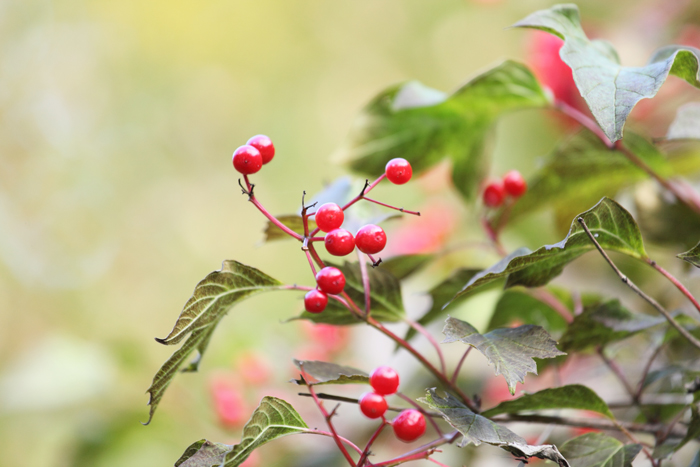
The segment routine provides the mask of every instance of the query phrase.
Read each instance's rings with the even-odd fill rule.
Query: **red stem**
[[[647,263],[668,279],[669,281],[673,283],[680,292],[688,298],[698,311],[700,311],[700,304],[684,285],[677,279],[671,274],[660,266],[654,261],[647,259]]]
[[[451,381],[454,384],[456,384],[458,377],[460,371],[463,364],[473,347],[470,345],[468,345],[466,350],[460,360],[455,370],[452,378]]]
[[[364,466],[370,451],[371,446],[381,433],[382,431],[389,423],[382,417],[382,422],[378,428],[371,437],[368,442],[358,462],[358,467],[362,467]]]
[[[319,430],[311,430],[307,431],[303,431],[299,434],[314,434],[333,438],[334,437],[332,433]],[[336,435],[339,439],[352,448],[359,454],[362,454],[362,450],[356,445],[349,440],[341,436]]]
[[[570,310],[553,294],[545,288],[537,288],[535,289],[525,289],[525,292],[548,306],[554,310],[568,323],[572,323],[574,318]]]
[[[487,234],[488,238],[490,239],[493,246],[496,250],[499,255],[503,257],[507,256],[507,252],[502,246],[498,237],[498,234],[491,225],[489,221],[484,217],[482,220],[482,225]]]
[[[392,209],[399,211],[403,213],[415,215],[420,216],[420,212],[416,211],[405,210],[403,207],[399,208],[370,198],[363,196],[363,199],[370,202],[386,207]]]
[[[427,460],[436,464],[443,467],[450,467],[432,458],[428,458]]]
[[[420,324],[408,318],[405,318],[404,321],[411,327],[426,338],[436,350],[440,362],[441,370],[446,375],[446,367],[444,357],[439,344],[431,334]]]
[[[370,283],[368,274],[367,270],[367,266],[362,254],[358,248],[357,252],[359,263],[364,293],[365,305],[365,316],[368,317],[370,316],[370,306],[371,302],[370,289]]]

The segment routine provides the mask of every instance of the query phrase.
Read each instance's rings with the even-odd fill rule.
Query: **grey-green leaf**
[[[696,267],[700,268],[700,241],[696,246],[689,250],[676,256],[677,257],[691,264]]]
[[[443,397],[437,395],[435,388],[428,390],[426,397],[418,400],[434,410],[438,411],[448,423],[464,436],[458,447],[463,447],[469,444],[479,445],[483,443],[490,444],[501,448],[519,457],[535,457],[552,460],[563,467],[569,467],[569,463],[559,452],[554,445],[531,446],[522,438],[505,427],[501,426],[485,417],[474,413],[460,401],[455,398],[448,393]]]
[[[277,216],[277,219],[284,225],[300,235],[304,235],[304,230],[302,217],[298,215],[293,214],[289,215],[285,215]],[[266,242],[293,238],[271,222],[268,221],[264,231],[264,241]],[[317,227],[313,219],[309,219],[308,222],[310,232]]]
[[[670,140],[679,139],[700,139],[700,102],[690,102],[679,107],[675,118],[669,127],[666,138]]]
[[[583,385],[576,384],[546,389],[533,394],[526,394],[514,400],[505,401],[481,414],[486,417],[492,417],[496,415],[506,413],[510,414],[519,412],[555,409],[574,409],[594,411],[611,419],[615,418],[607,405],[594,391]]]
[[[298,360],[294,359],[295,366],[301,371],[315,379],[317,381],[309,383],[314,385],[331,384],[369,384],[369,376],[365,371],[350,367],[327,362],[303,360]]]
[[[563,61],[572,69],[575,82],[580,92],[604,133],[613,142],[622,138],[624,124],[632,109],[641,99],[654,97],[670,73],[679,77],[696,87],[700,88],[698,72],[700,60],[700,51],[692,47],[674,46],[665,47],[655,52],[645,67],[626,67],[622,66],[616,53],[609,43],[598,40],[590,41],[581,28],[578,6],[572,4],[554,5],[549,9],[537,11],[513,26],[538,29],[557,35],[565,41],[559,53]]]
[[[399,280],[403,280],[427,265],[431,261],[435,258],[435,255],[429,254],[417,254],[415,255],[402,255],[396,256],[382,262],[380,267],[389,271]]]
[[[231,450],[232,446],[220,443],[216,443],[203,439],[189,446],[180,458],[175,464],[175,467],[212,467],[220,465],[223,461],[226,454]]]
[[[505,378],[510,392],[514,395],[517,381],[524,382],[525,375],[529,372],[537,374],[537,367],[533,358],[551,358],[566,354],[556,349],[556,343],[543,328],[533,325],[526,325],[515,328],[507,328],[497,329],[482,335],[467,322],[448,316],[443,332],[446,337],[443,343],[449,343],[459,341],[474,347],[487,357],[490,364],[494,365],[496,375],[502,374]]]
[[[563,445],[561,451],[570,463],[572,467],[631,467],[633,460],[641,450],[642,446],[638,444],[630,444],[626,445],[614,438],[601,433],[588,433],[570,440]]]

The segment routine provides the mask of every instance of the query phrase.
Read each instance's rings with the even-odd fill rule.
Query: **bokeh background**
[[[366,329],[338,330],[298,322],[282,323],[301,310],[301,293],[283,292],[244,301],[218,328],[199,373],[178,376],[168,390],[150,427],[140,425],[147,419],[146,391],[157,369],[173,350],[152,340],[166,335],[197,282],[229,258],[257,267],[283,282],[306,284],[312,280],[298,246],[287,241],[262,245],[263,218],[241,196],[230,160],[232,151],[256,133],[269,134],[278,149],[276,159],[255,176],[258,197],[272,213],[292,213],[298,210],[302,189],[312,194],[347,172],[334,155],[363,105],[385,87],[411,78],[445,91],[453,90],[476,72],[503,59],[534,60],[533,32],[505,28],[531,12],[557,3],[543,0],[234,0],[150,0],[0,0],[0,446],[0,466],[99,467],[172,465],[187,445],[201,438],[233,443],[263,393],[290,399],[305,417],[316,417],[312,403],[294,397],[292,358],[335,358],[368,370],[387,362],[403,369],[410,380],[410,360]],[[700,7],[689,0],[579,0],[587,31],[613,42],[626,65],[642,65],[656,47],[675,42],[700,44]],[[395,251],[431,251],[482,239],[473,213],[445,183],[448,166],[440,166],[411,185],[379,188],[376,197],[424,210],[426,221],[405,220],[394,223]],[[497,126],[492,170],[495,175],[514,167],[529,175],[566,129],[540,110],[506,116]],[[285,466],[337,465],[331,441],[301,439],[267,446],[245,464]],[[489,265],[495,256],[480,250],[451,255],[410,282],[403,294],[410,314],[419,315],[430,303],[422,293],[460,264]],[[557,233],[526,223],[518,233],[506,233],[508,248],[560,240]],[[638,124],[661,136],[673,112],[658,103],[653,123],[638,115]],[[486,322],[496,295],[486,294],[469,305],[473,324]],[[372,428],[349,407],[342,411],[361,438]],[[487,448],[488,465],[513,464],[499,450]],[[490,373],[483,360],[476,360],[474,372]],[[672,92],[682,84],[673,77],[666,86]]]

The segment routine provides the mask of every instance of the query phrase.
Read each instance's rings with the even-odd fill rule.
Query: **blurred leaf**
[[[696,454],[688,467],[700,467],[700,450],[698,450],[698,451]]]
[[[653,184],[638,187],[635,193],[635,199],[636,217],[647,241],[663,245],[675,245],[680,244],[689,249],[698,242],[698,232],[700,232],[700,216],[685,204],[667,196],[666,192]]]
[[[700,438],[700,414],[696,405],[691,405],[692,414],[691,416],[691,420],[688,426],[686,436],[680,441],[669,439],[662,444],[657,444],[654,449],[653,453],[653,457],[658,459],[668,457],[680,449],[692,440]]]
[[[534,324],[542,326],[550,332],[555,332],[564,330],[567,326],[566,320],[558,313],[548,305],[534,297],[522,291],[515,289],[509,289],[504,292],[497,303],[493,314],[487,328],[488,331],[498,328],[507,327],[516,322],[522,324]]]
[[[533,394],[526,394],[518,399],[502,402],[497,406],[481,413],[486,417],[492,417],[499,414],[552,409],[569,409],[590,410],[601,414],[611,419],[615,419],[607,405],[592,389],[582,385],[575,384],[542,390]]]
[[[623,67],[616,52],[608,42],[600,40],[589,41],[581,27],[578,7],[573,4],[564,4],[535,12],[513,26],[539,29],[558,36],[566,41],[559,52],[561,58],[572,70],[577,87],[604,133],[613,142],[621,139],[625,122],[632,109],[642,98],[653,98],[670,73],[683,79],[692,85],[699,88],[698,71],[700,59],[700,51],[692,47],[670,46],[656,50],[646,67]]]
[[[626,445],[614,438],[601,433],[588,433],[567,441],[562,447],[562,453],[569,461],[572,467],[631,467],[634,459],[642,449],[641,444],[630,444]]]
[[[694,247],[688,251],[677,255],[677,257],[695,266],[696,267],[700,268],[700,242]]]
[[[446,421],[464,436],[458,446],[463,447],[471,443],[477,446],[484,443],[499,447],[518,457],[525,458],[536,457],[542,459],[548,459],[557,463],[561,466],[570,466],[554,445],[529,446],[525,440],[505,427],[497,424],[485,417],[474,413],[460,401],[448,394],[444,397],[438,396],[434,388],[428,390],[426,397],[418,400],[431,408],[440,412]]]
[[[276,216],[279,221],[298,234],[303,235],[304,231],[303,222],[301,216],[293,214],[289,215]],[[265,237],[264,240],[266,242],[285,239],[291,239],[292,237],[268,220],[264,232]],[[313,219],[308,219],[309,231],[311,231],[317,227]]]
[[[639,259],[647,259],[640,231],[634,219],[622,206],[608,198],[604,198],[592,208],[576,217],[566,238],[560,242],[552,245],[546,245],[533,252],[526,248],[520,248],[493,266],[475,275],[445,306],[464,294],[470,293],[481,286],[502,278],[506,278],[506,287],[521,285],[528,287],[542,286],[561,273],[567,264],[595,247],[577,219],[582,216],[589,229],[604,249],[617,251]]]
[[[397,322],[402,320],[405,314],[401,294],[400,282],[390,272],[379,267],[375,268],[368,265],[368,275],[370,280],[371,316],[380,322]],[[313,322],[340,325],[347,325],[363,323],[364,321],[356,317],[339,302],[331,298],[325,310],[321,313],[311,313],[304,311],[297,319],[306,319]],[[364,310],[364,294],[359,263],[353,263],[345,262],[342,266],[334,265],[344,273],[346,280],[345,291],[360,308]]]
[[[526,325],[515,328],[507,328],[497,329],[482,335],[467,322],[449,316],[443,331],[446,337],[443,343],[449,343],[459,341],[474,347],[482,353],[494,367],[496,375],[502,374],[506,379],[510,393],[515,394],[516,382],[523,382],[527,372],[537,373],[537,367],[533,358],[551,358],[565,354],[556,348],[556,343],[543,328],[533,325]]]
[[[331,384],[369,384],[369,375],[364,371],[350,367],[326,362],[293,359],[295,366],[301,371],[303,366],[303,372],[317,381],[308,383],[312,385]],[[306,384],[301,381],[295,381],[299,384]]]
[[[506,61],[474,78],[450,96],[429,88],[414,81],[391,87],[378,95],[367,105],[353,127],[346,143],[340,151],[350,161],[353,169],[376,177],[384,173],[386,163],[392,158],[399,157],[407,159],[412,165],[414,173],[418,174],[445,158],[450,158],[453,164],[453,180],[455,188],[467,199],[472,198],[484,173],[483,147],[486,134],[500,114],[517,109],[543,107],[549,104],[546,96],[531,72],[523,65],[510,61]]]
[[[203,439],[189,446],[180,458],[175,464],[175,467],[212,467],[220,465],[223,461],[226,454],[231,450],[232,446],[220,443],[216,443]]]
[[[668,140],[679,139],[700,139],[700,102],[690,102],[679,107],[675,118],[669,127],[666,137]]]
[[[414,255],[404,255],[396,256],[382,262],[380,267],[385,269],[394,275],[397,279],[402,280],[406,278],[422,268],[435,258],[435,255],[427,254],[418,254]]]

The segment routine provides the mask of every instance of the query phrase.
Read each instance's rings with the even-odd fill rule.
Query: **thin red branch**
[[[408,214],[417,215],[415,216],[420,216],[421,214],[420,212],[416,211],[405,210],[403,207],[396,207],[364,196],[363,197],[364,200],[379,205]]]
[[[436,339],[419,323],[412,320],[408,318],[404,318],[404,320],[409,326],[422,335],[428,340],[435,349],[437,353],[440,363],[440,368],[442,373],[446,374],[446,366],[444,356],[440,346]]]
[[[572,323],[574,318],[570,310],[552,293],[544,287],[532,289],[524,289],[525,293],[542,302],[554,310],[568,323]]]
[[[452,383],[455,384],[457,383],[458,376],[462,366],[467,357],[471,351],[473,347],[470,345],[468,345],[466,350],[462,356],[457,366],[456,367],[452,377],[451,380]]]
[[[698,311],[700,312],[700,304],[685,286],[676,278],[670,273],[660,266],[655,261],[648,259],[647,263],[674,284],[674,285],[681,293],[687,297]]]
[[[369,317],[370,315],[371,296],[370,293],[370,282],[366,262],[364,258],[362,253],[357,249],[357,253],[358,257],[361,276],[364,294],[365,306],[365,311],[364,309],[365,316]]]
[[[309,430],[305,431],[301,431],[300,434],[312,434],[329,437],[334,438],[332,433],[319,430]],[[363,451],[356,445],[349,440],[341,436],[336,435],[340,440],[355,450],[358,454],[362,454]]]
[[[370,453],[370,449],[373,444],[383,430],[389,423],[382,417],[382,422],[380,425],[371,437],[366,445],[365,449],[364,449],[358,462],[358,467],[363,467]]]

